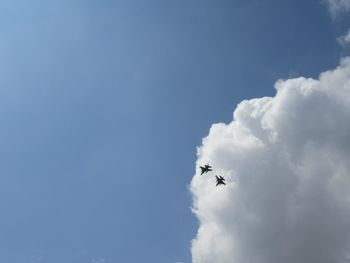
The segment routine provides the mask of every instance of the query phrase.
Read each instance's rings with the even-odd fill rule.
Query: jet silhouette
[[[200,165],[201,171],[201,175],[210,171],[212,171],[211,167],[212,168],[209,164],[206,165],[203,166],[205,167],[201,166]]]
[[[226,179],[221,176],[216,176],[216,186],[220,185],[223,184],[221,185],[226,185],[224,181],[226,181],[224,180]]]

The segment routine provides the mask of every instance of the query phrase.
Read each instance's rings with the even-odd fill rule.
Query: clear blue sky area
[[[196,148],[207,133],[212,123],[230,121],[235,105],[244,99],[274,95],[273,83],[278,79],[300,76],[315,77],[320,72],[336,66],[340,57],[348,53],[336,43],[336,37],[346,33],[350,20],[344,17],[332,22],[326,6],[315,0],[190,0],[143,0],[97,1],[87,0],[33,1],[3,0],[0,6],[0,262],[13,263],[33,262],[64,263],[140,262],[159,263],[191,262],[190,246],[197,229],[197,222],[190,210],[191,197],[187,188],[195,171]]]

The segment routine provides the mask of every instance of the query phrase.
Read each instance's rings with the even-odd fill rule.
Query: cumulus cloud
[[[200,223],[197,235],[192,244],[192,253],[193,263],[296,263],[341,263],[350,262],[350,58],[344,58],[336,69],[322,73],[317,80],[303,77],[277,81],[275,85],[276,93],[275,97],[266,97],[243,101],[238,105],[233,114],[233,120],[230,124],[219,123],[212,126],[208,135],[198,149],[197,166],[209,162],[215,171],[211,174],[201,175],[198,169],[191,183],[191,191],[193,195],[193,210]],[[227,186],[215,187],[215,174],[223,175],[226,179]]]
[[[337,42],[342,46],[344,47],[350,44],[350,30],[347,32],[348,33],[344,35],[337,38]]]
[[[334,18],[337,14],[344,12],[346,12],[350,10],[350,0],[326,0],[326,2],[331,13]]]

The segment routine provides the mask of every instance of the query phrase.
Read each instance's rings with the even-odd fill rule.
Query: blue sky
[[[196,236],[197,220],[190,211],[191,196],[187,188],[195,171],[196,149],[212,123],[231,121],[233,108],[243,99],[274,95],[273,83],[278,79],[299,76],[317,76],[319,72],[336,66],[347,51],[337,43],[336,38],[347,33],[350,21],[345,15],[332,20],[326,6],[318,1],[293,0],[185,1],[136,1],[38,1],[3,0],[0,4],[0,136],[1,143],[0,188],[0,261],[9,263],[34,262],[143,262],[162,263],[191,262],[191,240]]]

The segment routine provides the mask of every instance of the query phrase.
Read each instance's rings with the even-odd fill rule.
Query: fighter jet
[[[226,179],[221,176],[216,176],[216,186],[220,185],[223,184],[221,185],[226,185],[224,181],[226,181],[224,180]]]
[[[203,174],[208,172],[213,170],[210,168],[212,168],[209,164],[205,165],[203,166],[205,167],[201,166],[200,165],[201,171],[201,175],[203,175]]]

